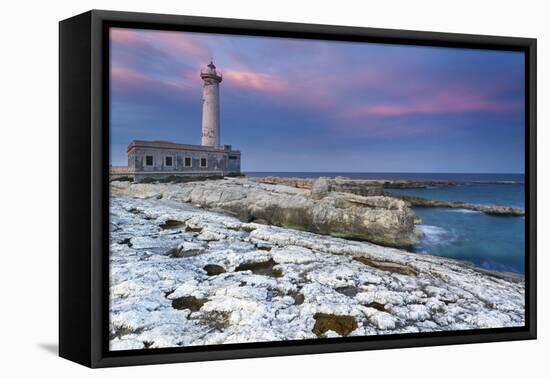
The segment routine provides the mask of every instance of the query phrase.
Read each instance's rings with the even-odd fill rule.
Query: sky
[[[516,52],[312,40],[113,28],[110,32],[111,50],[110,72],[111,88],[110,99],[111,165],[127,165],[126,148],[132,140],[162,140],[188,144],[201,144],[202,84],[199,70],[212,60],[224,77],[220,87],[221,126],[221,142],[241,151],[243,172],[408,172],[483,173],[524,173],[524,53]]]

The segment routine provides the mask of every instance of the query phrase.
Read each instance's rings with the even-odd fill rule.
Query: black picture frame
[[[213,18],[93,10],[60,22],[59,27],[59,204],[59,356],[90,367],[101,367],[288,355],[504,341],[535,339],[537,330],[536,241],[536,39],[335,26]],[[526,254],[525,258],[526,322],[525,327],[362,337],[191,347],[117,352],[108,350],[108,259],[109,89],[109,42],[107,30],[111,26],[218,33],[349,41],[521,51],[525,53],[525,128]]]

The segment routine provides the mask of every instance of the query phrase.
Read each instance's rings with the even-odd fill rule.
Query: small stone
[[[226,272],[226,271],[222,266],[214,264],[209,264],[203,267],[203,268],[207,273],[208,276],[212,276],[221,274]]]
[[[297,293],[293,296],[294,300],[294,304],[296,305],[300,305],[304,303],[305,298],[303,294],[301,293]]]

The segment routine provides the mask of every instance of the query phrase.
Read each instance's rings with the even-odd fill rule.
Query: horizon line
[[[396,173],[431,174],[518,174],[525,175],[525,172],[435,172],[403,171],[287,171],[255,170],[252,171],[242,170],[242,172],[247,173],[310,173],[377,173],[375,174],[385,173],[398,174]]]

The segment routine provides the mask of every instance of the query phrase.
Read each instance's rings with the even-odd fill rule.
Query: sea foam
[[[442,244],[451,242],[453,238],[450,232],[445,229],[441,227],[430,225],[420,225],[419,227],[422,231],[424,235],[422,242],[427,245],[431,245]]]
[[[470,214],[481,213],[480,211],[468,209],[448,209],[447,211],[459,213],[465,213]]]

